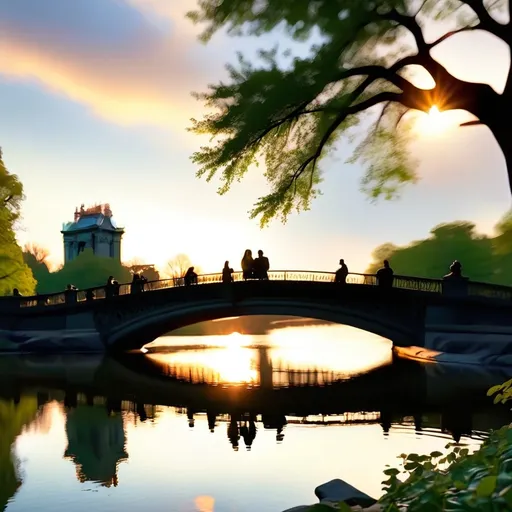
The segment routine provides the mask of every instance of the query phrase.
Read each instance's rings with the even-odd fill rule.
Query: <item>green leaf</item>
[[[503,388],[503,387],[502,383],[501,385],[495,385],[488,389],[487,394],[489,397],[499,391]]]
[[[493,493],[496,487],[497,477],[495,476],[486,476],[480,481],[476,489],[476,493],[478,497],[490,497]]]
[[[346,503],[344,502],[340,502],[339,505],[339,512],[353,512],[351,507]]]
[[[437,458],[442,456],[443,454],[441,452],[437,451],[434,451],[430,453],[430,456],[433,458]]]
[[[511,509],[512,507],[512,486],[508,486],[499,493],[499,496],[504,498]]]
[[[495,405],[499,403],[502,399],[503,397],[504,396],[500,393],[496,395],[493,401],[493,402]]]

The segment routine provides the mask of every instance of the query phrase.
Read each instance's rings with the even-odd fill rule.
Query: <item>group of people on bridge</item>
[[[258,250],[258,256],[253,258],[251,249],[246,249],[241,262],[243,280],[268,280],[270,267],[269,260],[264,254],[262,250]],[[387,288],[392,288],[394,279],[394,272],[388,260],[384,260],[382,267],[377,270],[376,274],[377,286]],[[462,264],[456,259],[449,267],[450,271],[447,275],[443,276],[443,280],[454,281],[467,281],[467,278],[462,276]],[[130,287],[130,294],[137,294],[145,291],[148,280],[143,274],[134,273]],[[198,284],[198,276],[192,265],[181,278],[174,278],[176,285],[182,284],[186,286]],[[349,274],[349,270],[343,258],[339,260],[340,267],[335,273],[334,282],[340,285],[346,285]],[[106,298],[118,296],[120,292],[120,284],[113,276],[109,276],[105,286],[105,294]],[[222,272],[222,283],[230,283],[234,281],[234,271],[226,260]],[[68,303],[68,295],[76,298],[77,289],[73,284],[68,284],[65,291],[66,297]],[[95,298],[93,290],[87,290],[87,300]],[[19,290],[14,287],[13,296],[21,297]]]

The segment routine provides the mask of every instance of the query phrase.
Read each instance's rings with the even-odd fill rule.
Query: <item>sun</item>
[[[436,105],[433,105],[427,114],[421,114],[418,119],[418,128],[421,133],[426,134],[434,135],[443,133],[450,127],[451,123],[448,114],[440,111]]]

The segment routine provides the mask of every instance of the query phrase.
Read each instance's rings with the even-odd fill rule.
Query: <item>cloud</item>
[[[113,121],[126,124],[137,123],[185,127],[201,106],[190,95],[190,91],[201,89],[222,65],[223,59],[212,59],[212,49],[208,49],[195,42],[196,30],[183,16],[192,2],[180,2],[181,8],[168,6],[178,3],[159,0],[83,0],[45,0],[43,9],[40,0],[16,0],[0,4],[0,73],[13,79],[37,81],[52,90],[91,107],[96,114]]]

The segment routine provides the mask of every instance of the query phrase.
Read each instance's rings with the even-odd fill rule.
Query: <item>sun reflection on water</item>
[[[193,336],[187,346],[176,346],[176,340],[171,337],[160,338],[153,345],[162,349],[168,346],[169,352],[148,353],[147,357],[162,367],[167,375],[182,380],[228,385],[261,385],[286,386],[294,384],[325,384],[340,379],[346,379],[392,362],[391,342],[375,335],[346,326],[312,326],[308,327],[290,327],[273,331],[265,336],[252,336],[233,333],[229,335],[201,337],[201,349],[195,345]],[[183,343],[183,338],[179,338],[179,342]]]

